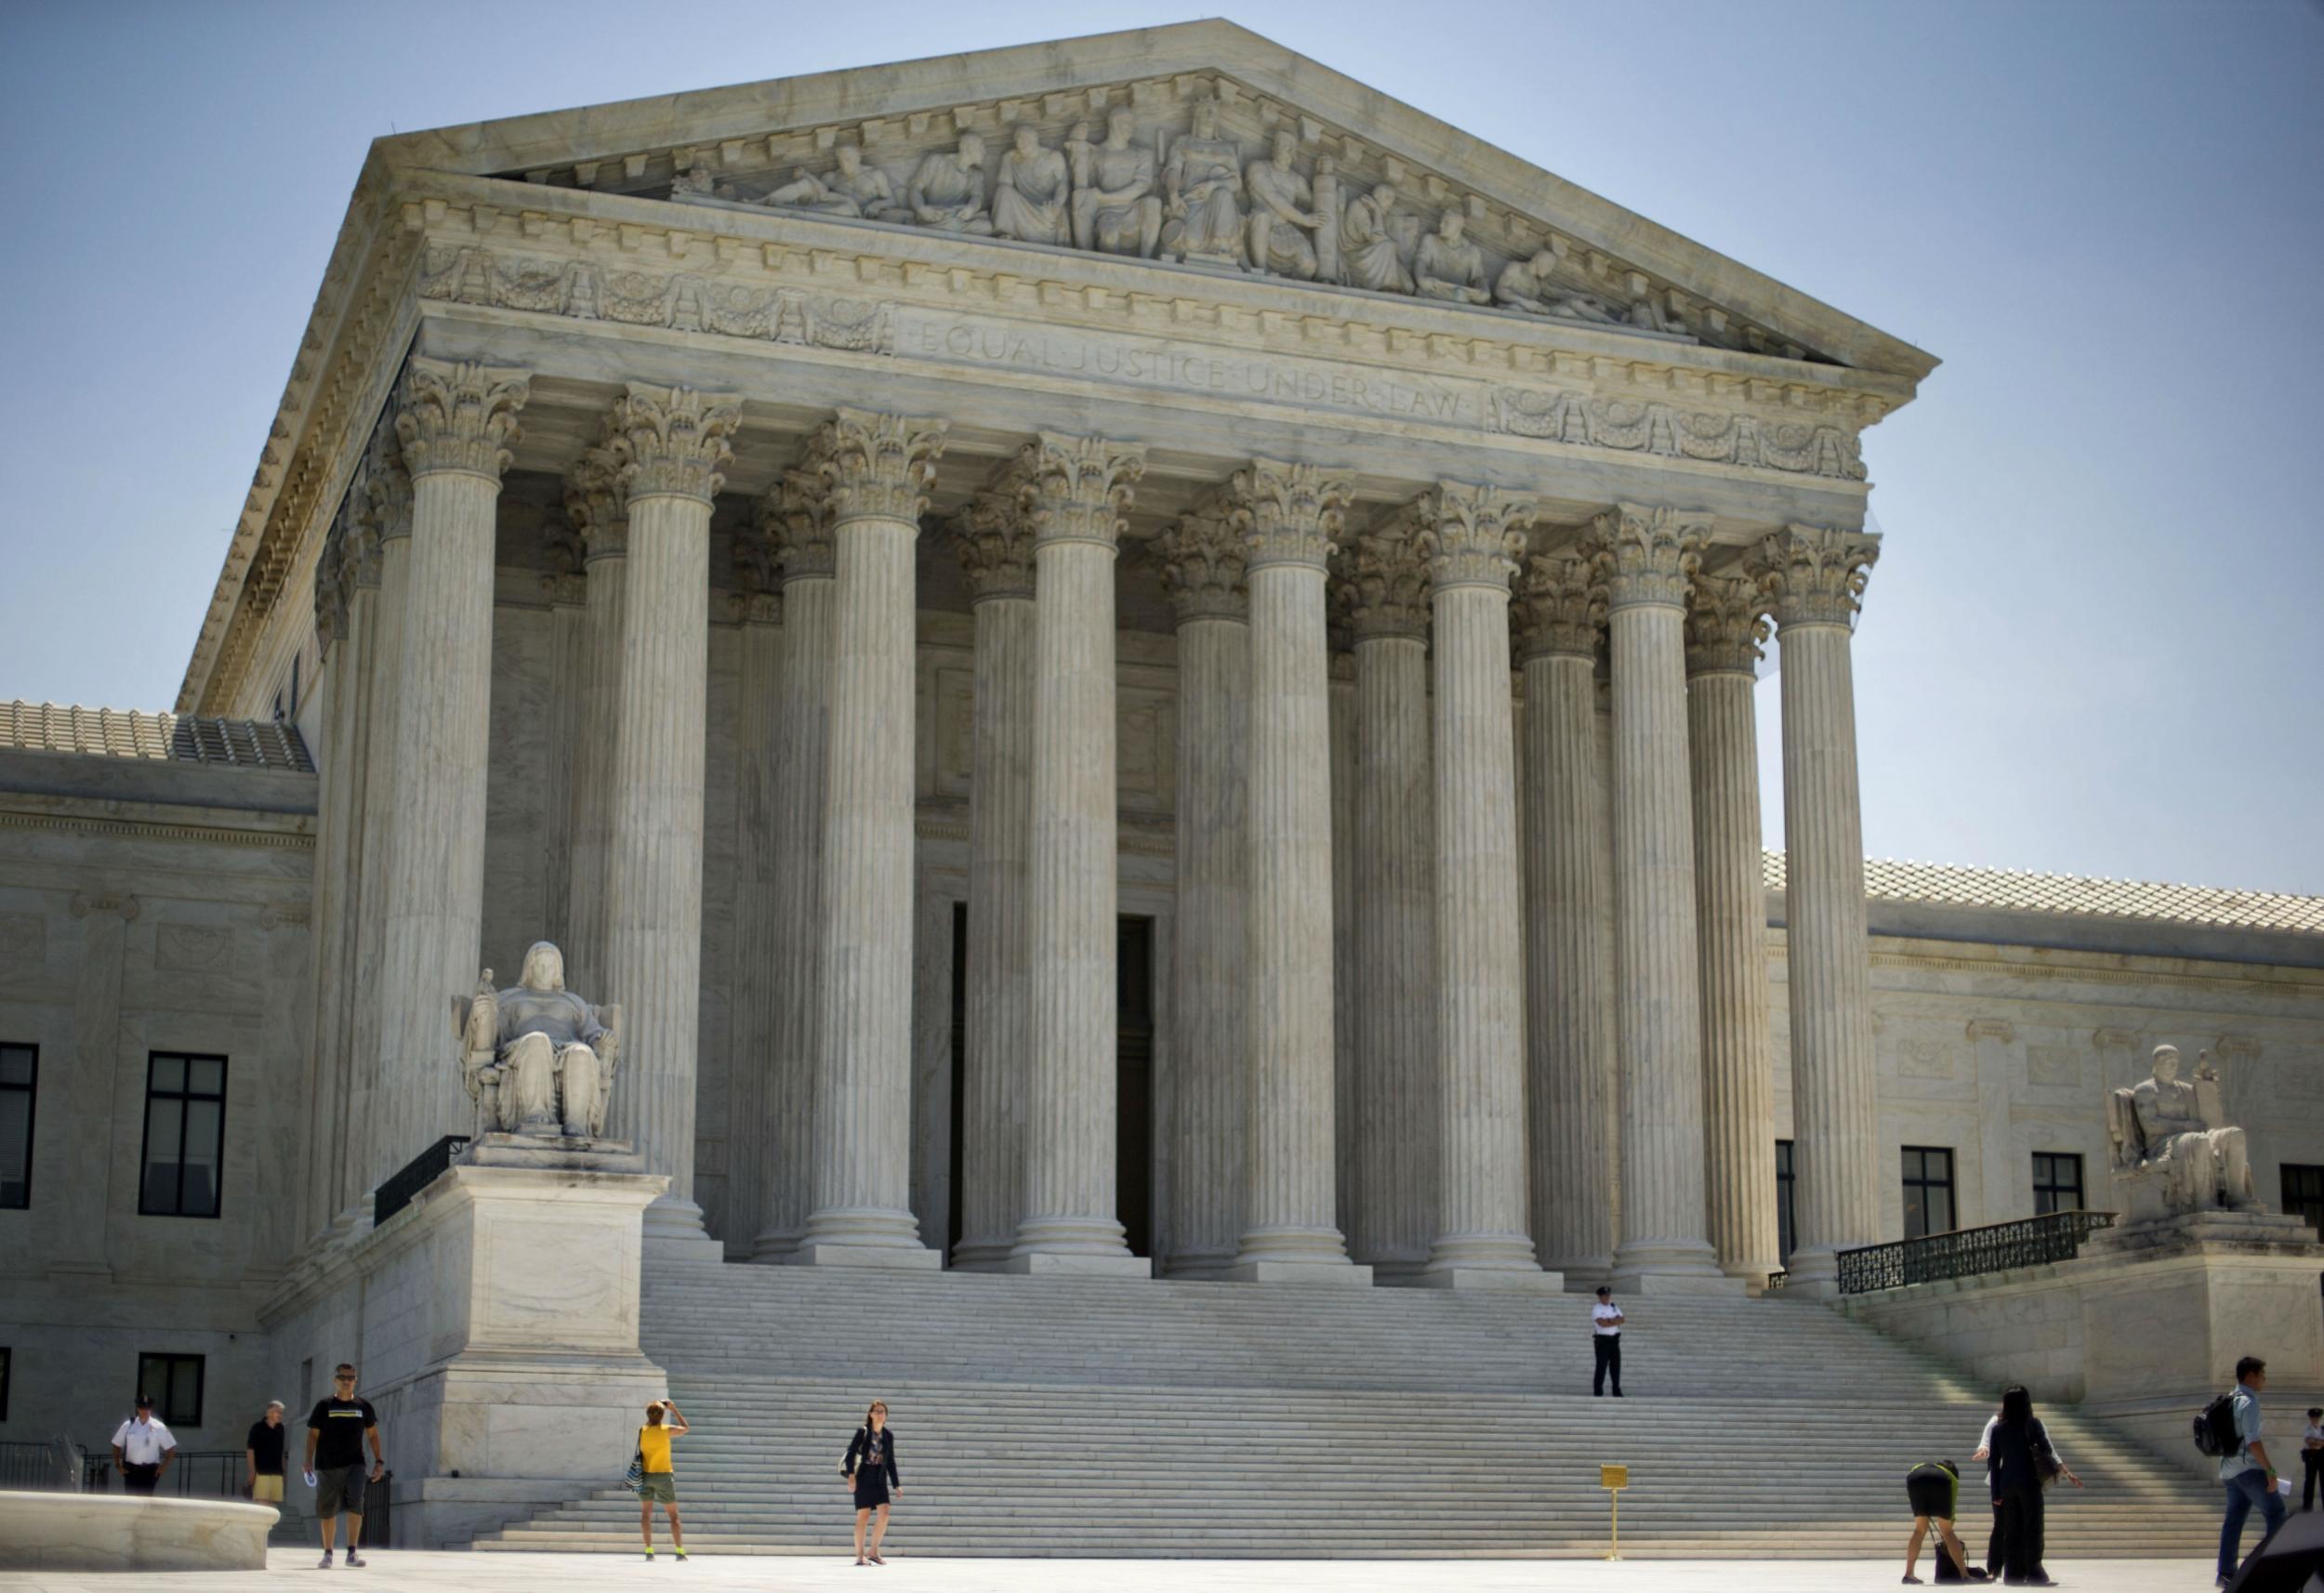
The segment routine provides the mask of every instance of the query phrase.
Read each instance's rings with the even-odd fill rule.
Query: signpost
[[[1601,1465],[1601,1486],[1608,1492],[1611,1512],[1612,1537],[1609,1549],[1603,1558],[1607,1560],[1619,1560],[1618,1517],[1619,1492],[1629,1485],[1627,1465]]]

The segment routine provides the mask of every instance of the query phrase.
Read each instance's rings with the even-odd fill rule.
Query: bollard
[[[1620,1560],[1618,1532],[1618,1494],[1628,1486],[1628,1468],[1626,1465],[1601,1465],[1601,1486],[1609,1493],[1612,1536],[1609,1549],[1603,1558],[1609,1561]]]

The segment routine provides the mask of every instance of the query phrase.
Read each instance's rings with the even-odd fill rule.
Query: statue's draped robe
[[[518,1122],[527,1131],[593,1132],[601,1119],[606,1083],[602,1061],[596,1048],[607,1033],[588,1003],[568,990],[537,991],[522,985],[498,993],[500,1049],[504,1094],[513,1088]]]
[[[1071,182],[1063,156],[1052,151],[1037,151],[1028,158],[1012,150],[999,163],[997,186],[993,200],[993,224],[997,234],[1030,242],[1062,245],[1070,243],[1068,207]]]

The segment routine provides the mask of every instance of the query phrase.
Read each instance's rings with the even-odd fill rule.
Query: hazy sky
[[[1855,644],[1867,848],[1872,855],[2324,893],[2324,9],[2312,0],[1872,4],[1270,4],[1232,8],[1235,20],[1941,356],[1919,400],[1865,440],[1885,546]],[[773,4],[668,8],[575,0],[376,6],[9,1],[0,11],[0,191],[7,227],[0,279],[0,697],[169,707],[368,139],[416,128],[1185,18],[1168,5]],[[1761,688],[1770,839],[1780,839],[1775,681]]]

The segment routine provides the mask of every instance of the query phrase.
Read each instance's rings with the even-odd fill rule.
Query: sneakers
[[[346,1556],[346,1565],[351,1568],[363,1568],[366,1563],[360,1556],[356,1549],[350,1547]]]
[[[651,1562],[655,1559],[656,1550],[651,1547],[647,1547],[643,1552],[643,1557],[646,1561]]]
[[[675,1560],[681,1562],[687,1559],[687,1552],[681,1546],[675,1548]]]
[[[318,1568],[327,1570],[333,1568],[334,1560],[333,1551],[327,1549],[323,1553]]]

